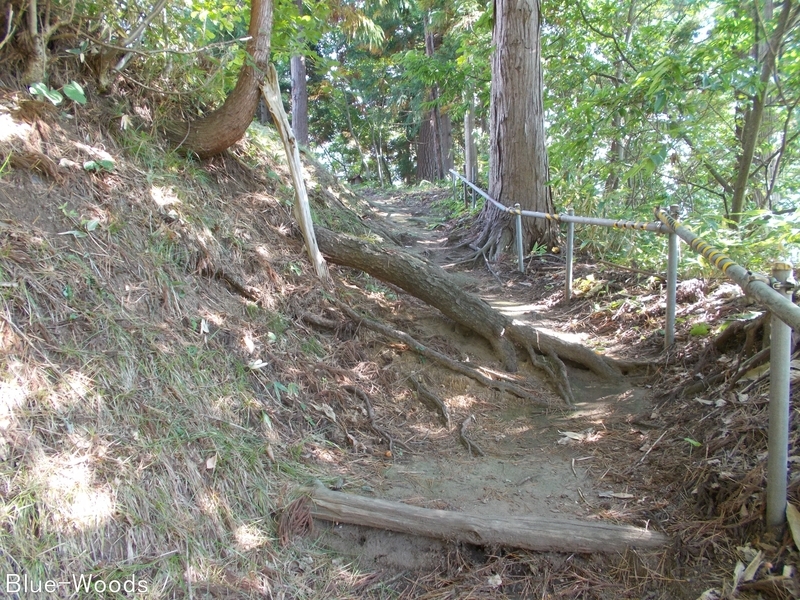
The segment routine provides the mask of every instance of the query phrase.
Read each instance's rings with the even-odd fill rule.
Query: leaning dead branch
[[[387,337],[403,343],[416,352],[458,373],[469,377],[490,388],[510,393],[516,396],[540,405],[547,405],[547,402],[533,392],[511,382],[494,380],[484,375],[478,371],[459,361],[453,359],[424,345],[408,334],[394,329],[371,318],[360,315],[348,306],[343,303],[336,301],[336,305],[354,321]]]

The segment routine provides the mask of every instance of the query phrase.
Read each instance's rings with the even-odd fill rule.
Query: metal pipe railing
[[[756,299],[785,322],[796,330],[800,330],[800,308],[789,299],[774,289],[766,277],[757,275],[735,263],[732,259],[691,232],[665,211],[661,208],[655,208],[656,218],[670,228],[694,250],[704,256],[707,260],[741,287],[745,293]]]
[[[679,258],[679,240],[675,232],[673,231],[668,234],[668,255],[667,278],[666,318],[665,333],[665,348],[669,348],[674,343],[675,337],[676,306],[677,286],[677,274]],[[678,205],[672,205],[670,210],[673,217],[677,219],[678,213]]]
[[[655,209],[656,223],[641,223],[575,216],[572,208],[564,215],[521,210],[519,203],[512,208],[502,205],[471,183],[463,180],[476,192],[500,210],[516,216],[518,263],[520,271],[524,271],[521,216],[547,219],[567,223],[567,272],[565,286],[565,299],[571,299],[574,234],[574,223],[608,227],[636,229],[668,234],[667,312],[665,330],[665,346],[669,347],[674,341],[679,237],[742,288],[744,292],[762,303],[772,314],[770,350],[770,392],[766,519],[769,529],[778,529],[786,521],[790,400],[791,328],[800,329],[800,308],[792,302],[791,296],[796,284],[791,277],[793,269],[790,263],[776,263],[773,267],[771,279],[754,274],[737,264],[729,257],[694,234],[678,222],[678,205],[670,206],[670,213],[659,207]],[[460,177],[459,173],[450,170],[455,177]]]
[[[574,222],[568,222],[567,227],[566,256],[567,267],[565,281],[565,291],[564,293],[565,299],[568,303],[572,297],[573,274],[573,264],[574,256],[573,252],[574,244]],[[568,216],[574,216],[574,209],[570,208],[568,210]]]
[[[770,387],[766,508],[767,526],[772,530],[784,525],[787,501],[788,455],[790,419],[790,373],[791,351],[791,328],[773,312],[771,324],[770,353]],[[792,292],[787,285],[792,273],[792,265],[785,263],[774,263],[772,272],[773,278],[781,285],[782,293],[790,297]]]

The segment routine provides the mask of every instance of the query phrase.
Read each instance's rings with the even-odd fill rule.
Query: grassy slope
[[[322,295],[309,271],[291,214],[291,196],[279,142],[259,126],[230,155],[201,164],[164,150],[146,133],[147,121],[137,117],[128,129],[103,106],[70,115],[8,95],[0,111],[0,152],[6,161],[0,186],[0,572],[71,582],[52,596],[69,597],[73,575],[93,575],[105,582],[137,580],[147,585],[142,598],[190,597],[199,593],[308,597],[346,597],[356,574],[319,556],[301,559],[279,545],[274,512],[288,501],[292,484],[320,474],[302,460],[304,453],[328,447],[320,433],[326,421],[306,403],[307,394],[335,397],[335,383],[314,373],[320,357],[337,358],[337,342],[303,327],[297,317],[305,311],[319,312]],[[310,184],[322,220],[357,229],[355,213],[329,207],[348,194],[321,173]],[[113,172],[87,173],[82,164],[109,156],[116,162]]]

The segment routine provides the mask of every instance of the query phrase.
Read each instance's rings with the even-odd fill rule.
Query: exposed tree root
[[[360,315],[355,311],[341,302],[335,304],[352,319],[358,323],[370,329],[407,345],[416,352],[458,373],[469,377],[490,388],[507,392],[536,404],[547,405],[547,402],[530,390],[508,381],[500,381],[492,379],[469,366],[451,358],[422,344],[407,333],[396,330],[373,319]]]
[[[523,347],[529,344],[539,353],[550,356],[554,355],[561,359],[585,366],[599,376],[605,379],[612,379],[619,376],[620,372],[613,360],[602,356],[587,347],[562,340],[554,336],[545,333],[529,325],[515,321],[508,325],[506,333],[511,340]]]
[[[461,290],[443,269],[416,256],[407,253],[398,248],[384,248],[363,240],[331,231],[321,227],[316,231],[320,249],[332,262],[364,271],[379,279],[393,284],[440,310],[447,316],[479,334],[490,343],[506,370],[514,373],[517,369],[517,359],[515,349],[511,341],[504,335],[508,322],[507,318],[494,310],[481,299]]]
[[[394,449],[395,445],[402,447],[406,451],[411,452],[411,449],[404,443],[391,437],[387,432],[376,424],[374,410],[368,395],[361,389],[352,385],[346,385],[341,388],[351,393],[364,402],[370,427],[373,431],[386,441],[389,447],[389,451],[394,455],[395,451]]]
[[[558,339],[523,323],[514,322],[492,308],[484,301],[462,290],[446,271],[429,262],[395,248],[386,248],[319,227],[317,233],[320,249],[332,262],[364,271],[381,280],[397,286],[438,309],[455,321],[485,338],[492,346],[507,371],[515,372],[517,367],[516,344],[525,349],[531,348],[543,355],[558,359],[554,363],[556,367],[548,372],[567,401],[572,402],[572,397],[563,362],[568,361],[587,367],[599,376],[608,379],[619,376],[620,372],[612,361],[583,346]]]
[[[467,438],[466,433],[468,426],[475,421],[474,415],[469,415],[462,423],[459,433],[459,438],[461,442],[467,449],[471,455],[480,456],[485,456],[484,451],[478,446]]]
[[[558,357],[554,352],[547,355],[559,371],[556,373],[546,358],[537,354],[531,344],[526,344],[525,347],[534,366],[545,371],[555,384],[561,397],[566,401],[568,405],[573,405],[575,401],[571,388],[564,363]]]
[[[443,423],[450,430],[451,420],[449,410],[443,400],[437,395],[432,392],[425,386],[412,376],[408,376],[408,381],[417,393],[421,402],[435,411],[442,417]]]

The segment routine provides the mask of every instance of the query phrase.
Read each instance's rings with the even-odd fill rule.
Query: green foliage
[[[65,95],[71,100],[79,104],[86,104],[87,100],[82,86],[74,81],[72,81],[62,87],[61,91],[51,88],[46,84],[42,82],[34,83],[29,89],[30,93],[35,96],[49,101],[54,105],[59,105],[63,100]]]

